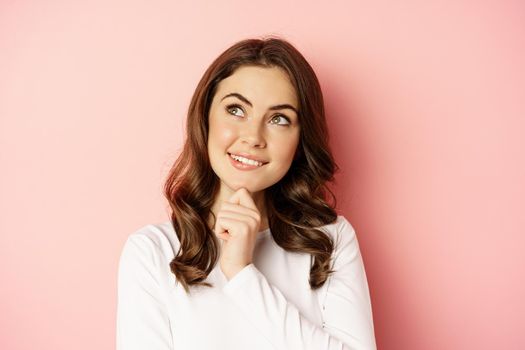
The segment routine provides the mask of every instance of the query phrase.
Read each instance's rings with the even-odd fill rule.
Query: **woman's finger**
[[[253,218],[259,221],[260,221],[260,215],[258,211],[250,208],[248,208],[238,204],[234,204],[226,202],[223,202],[220,209],[218,212],[218,214],[223,211],[235,212],[241,214],[252,217]]]
[[[240,221],[256,220],[255,218],[249,215],[243,214],[245,213],[240,213],[236,211],[226,210],[220,210],[217,214],[217,219],[221,218],[225,218],[234,219]]]
[[[227,202],[234,204],[239,204],[246,207],[256,210],[258,210],[253,199],[251,194],[247,189],[243,187],[238,190],[229,198]]]
[[[227,233],[231,237],[248,235],[252,231],[254,230],[254,221],[250,222],[249,219],[240,220],[222,217],[217,219],[214,231],[217,234]]]
[[[230,237],[231,236],[227,233],[217,233],[215,234],[219,237],[218,238],[224,241],[228,241]]]
[[[259,223],[258,219],[248,215],[243,214],[236,212],[222,210],[218,212],[217,217],[217,221],[224,219],[236,220],[237,221],[246,223],[252,232],[258,230]]]

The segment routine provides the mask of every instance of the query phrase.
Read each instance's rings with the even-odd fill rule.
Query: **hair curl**
[[[311,262],[309,282],[312,289],[321,287],[333,271],[330,264],[335,242],[319,227],[334,222],[337,218],[335,196],[325,184],[334,180],[333,174],[339,169],[329,148],[323,98],[319,82],[312,68],[299,51],[285,40],[275,36],[262,39],[248,39],[237,42],[217,57],[205,72],[197,86],[188,109],[185,142],[182,151],[169,172],[164,187],[164,193],[172,210],[171,220],[180,243],[179,249],[169,267],[188,294],[192,285],[212,286],[205,280],[218,261],[220,245],[216,236],[208,224],[214,199],[218,193],[220,181],[211,167],[207,151],[208,129],[208,114],[218,83],[234,73],[237,68],[246,65],[282,68],[287,72],[296,91],[299,101],[300,140],[295,157],[286,175],[277,183],[265,190],[265,197],[269,226],[275,242],[286,251],[311,254]],[[328,193],[332,199],[332,205],[326,201]]]

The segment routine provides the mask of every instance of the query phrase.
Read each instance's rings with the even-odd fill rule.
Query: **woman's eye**
[[[243,110],[238,106],[234,105],[232,106],[228,106],[227,109],[228,113],[238,116],[242,116]],[[241,113],[241,115],[238,114]]]
[[[271,121],[273,124],[284,125],[288,125],[290,124],[290,120],[286,117],[282,115],[275,115],[271,120]]]

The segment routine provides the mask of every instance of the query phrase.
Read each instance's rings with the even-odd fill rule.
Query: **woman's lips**
[[[231,163],[236,169],[244,171],[251,170],[255,170],[263,167],[266,163],[264,163],[261,165],[256,165],[246,164],[238,161],[232,158],[230,154],[228,154],[228,157]]]
[[[252,160],[260,162],[264,164],[268,163],[268,161],[258,157],[256,157],[247,153],[242,152],[236,153],[232,152],[228,152],[228,155],[233,155],[238,156]]]

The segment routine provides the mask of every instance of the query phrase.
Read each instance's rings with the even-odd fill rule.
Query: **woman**
[[[117,328],[117,348],[121,350],[142,349],[251,349],[375,349],[371,306],[365,272],[354,229],[326,200],[328,181],[332,181],[336,166],[329,148],[322,93],[314,71],[301,54],[287,41],[277,38],[243,40],[230,47],[211,64],[198,84],[189,107],[184,148],[169,174],[164,191],[172,210],[170,222],[145,226],[129,236],[123,248],[119,266]]]

